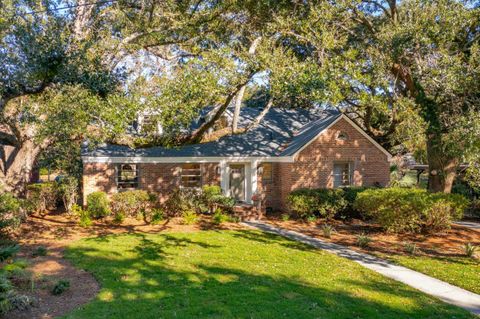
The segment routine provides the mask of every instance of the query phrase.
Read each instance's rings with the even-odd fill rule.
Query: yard
[[[347,260],[277,236],[249,230],[221,231],[210,230],[197,232],[152,234],[135,233],[83,239],[70,245],[66,252],[66,257],[79,267],[93,273],[102,287],[97,297],[91,302],[67,315],[66,318],[246,318],[356,318],[428,318],[474,318],[462,309],[445,304],[401,284],[385,278]]]
[[[411,269],[415,270],[478,294],[480,293],[480,260],[465,256],[464,247],[467,242],[478,246],[480,242],[480,230],[469,229],[462,226],[452,225],[451,229],[440,233],[427,235],[423,234],[387,234],[374,225],[357,220],[353,220],[346,222],[332,221],[328,222],[335,229],[330,238],[325,237],[321,229],[327,222],[323,221],[310,223],[299,221],[283,221],[276,219],[269,219],[272,224],[299,232],[327,241],[336,243],[386,259]],[[372,240],[367,247],[359,248],[356,237],[363,234],[367,235]],[[415,246],[415,253],[407,252],[406,245]]]

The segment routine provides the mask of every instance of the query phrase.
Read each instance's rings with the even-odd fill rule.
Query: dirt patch
[[[91,274],[75,267],[63,257],[65,247],[73,241],[88,237],[98,237],[111,234],[132,233],[188,232],[212,229],[245,229],[241,225],[233,223],[226,223],[219,226],[214,225],[208,216],[203,216],[198,224],[190,225],[182,225],[182,218],[175,218],[164,221],[157,225],[149,225],[139,220],[128,218],[119,226],[110,222],[95,221],[91,227],[85,228],[78,226],[76,219],[62,214],[44,216],[36,215],[30,216],[28,221],[22,225],[16,236],[22,248],[16,258],[25,260],[28,264],[24,275],[14,278],[14,283],[20,293],[33,297],[35,301],[34,305],[27,310],[9,312],[7,317],[12,319],[37,318],[46,319],[64,315],[94,299],[100,289],[100,285]],[[69,280],[70,288],[61,295],[55,296],[51,292],[58,280]],[[38,247],[46,247],[47,256],[35,256]]]
[[[480,230],[474,230],[463,226],[453,225],[451,229],[443,233],[427,234],[390,234],[383,232],[381,228],[376,225],[371,224],[358,220],[353,220],[344,222],[336,221],[329,221],[328,223],[334,227],[335,231],[330,238],[323,237],[322,226],[327,222],[323,221],[311,223],[293,220],[285,221],[269,217],[268,221],[274,225],[287,229],[292,230],[327,241],[343,245],[359,251],[363,251],[368,253],[397,254],[406,254],[404,247],[406,243],[415,243],[421,255],[449,257],[464,255],[464,247],[466,243],[471,243],[475,245],[480,245]],[[362,249],[357,246],[357,236],[364,233],[373,239],[368,248]]]

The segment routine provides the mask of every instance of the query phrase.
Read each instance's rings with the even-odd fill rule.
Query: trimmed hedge
[[[348,203],[344,196],[344,190],[340,189],[298,189],[290,193],[287,198],[287,204],[290,209],[291,210],[302,218],[307,218],[311,216],[317,215],[328,218],[332,218],[336,214],[345,209],[348,205]]]
[[[355,201],[354,208],[358,210],[365,216],[372,219],[388,232],[433,232],[442,231],[449,228],[452,221],[461,218],[465,209],[468,205],[468,201],[464,196],[456,194],[433,193],[429,193],[425,190],[419,189],[392,187],[394,188],[376,189],[370,189],[359,193]]]

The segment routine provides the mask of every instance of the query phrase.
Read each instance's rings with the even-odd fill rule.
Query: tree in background
[[[129,116],[127,98],[119,89],[121,76],[101,59],[105,51],[95,33],[84,34],[80,30],[88,30],[82,21],[88,21],[80,10],[59,10],[50,3],[45,4],[40,1],[6,1],[0,7],[0,82],[0,182],[5,186],[5,190],[19,192],[23,191],[37,157],[44,150],[55,144],[82,138],[89,133],[93,135],[108,134],[112,136],[115,132],[124,131]]]
[[[320,99],[340,108],[386,148],[395,151],[394,146],[401,146],[410,150],[421,148],[425,149],[429,166],[429,190],[450,192],[459,164],[476,152],[480,135],[469,129],[478,118],[472,115],[479,113],[480,103],[480,9],[471,1],[460,2],[452,0],[430,1],[413,0],[403,1],[347,1],[306,3],[305,16],[300,19],[279,19],[280,33],[298,43],[303,61],[318,69],[325,85]]]

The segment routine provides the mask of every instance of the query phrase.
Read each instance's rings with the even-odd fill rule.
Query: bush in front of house
[[[192,210],[196,212],[202,209],[200,203],[202,202],[201,197],[201,192],[196,189],[183,189],[177,188],[170,192],[167,199],[164,204],[165,212],[170,216],[180,216],[186,211]]]
[[[77,203],[78,197],[78,182],[77,178],[70,176],[66,176],[59,181],[56,186],[58,195],[62,200],[64,207],[67,213],[72,213],[72,206]]]
[[[153,206],[157,199],[155,195],[151,194],[146,191],[142,190],[131,190],[114,194],[111,198],[110,205],[111,210],[115,217],[116,222],[122,222],[126,216],[133,217],[143,217],[145,222],[149,222],[151,218],[151,214],[150,213]]]
[[[461,218],[464,210],[468,204],[468,200],[461,195],[456,194],[430,193],[423,189],[405,188],[392,187],[394,188],[376,189],[370,189],[359,193],[355,201],[354,208],[360,211],[365,216],[377,223],[388,232],[421,232],[419,231],[431,232],[442,231],[449,228],[452,221]]]
[[[87,209],[91,217],[96,218],[103,218],[110,215],[111,211],[109,205],[110,203],[106,193],[99,191],[91,193],[87,196]]]
[[[45,183],[39,183],[31,184],[27,186],[27,198],[30,202],[33,211],[37,213],[46,213],[50,210],[55,210],[58,198],[58,190],[57,186],[55,182],[47,182]]]
[[[346,208],[348,203],[344,197],[344,191],[341,189],[298,189],[290,193],[287,198],[287,204],[291,210],[297,214],[302,218],[307,218],[311,216],[316,216],[316,215],[327,218],[331,218],[336,214]]]

